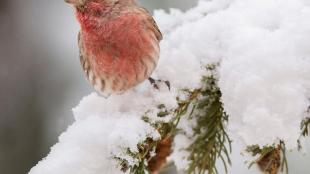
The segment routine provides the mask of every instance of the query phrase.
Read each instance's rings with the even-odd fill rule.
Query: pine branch
[[[149,124],[157,130],[161,134],[161,139],[156,140],[148,138],[137,146],[139,150],[138,153],[134,153],[129,150],[125,153],[138,162],[133,165],[129,165],[129,162],[125,159],[117,157],[115,158],[119,163],[122,169],[122,171],[127,172],[129,169],[129,173],[134,174],[145,174],[159,170],[166,161],[166,157],[170,155],[173,137],[171,133],[174,126],[173,122],[169,122],[157,121],[153,122],[148,115],[147,111],[142,118],[142,120]],[[158,110],[157,117],[165,117],[173,113],[173,111],[167,111],[169,110],[162,104],[157,107]]]
[[[221,97],[221,93],[217,83],[216,70],[217,64],[214,64],[207,67],[208,76],[203,77],[202,81],[203,85],[201,88],[192,90],[184,89],[183,92],[187,94],[187,98],[183,100],[177,97],[178,107],[174,110],[168,110],[163,104],[158,106],[158,110],[157,117],[165,117],[170,115],[174,115],[170,122],[152,121],[146,112],[142,119],[157,129],[161,136],[161,140],[156,140],[148,139],[138,145],[139,153],[126,152],[133,158],[139,162],[132,166],[131,167],[125,159],[117,158],[124,172],[128,170],[133,174],[143,174],[147,172],[154,171],[153,166],[148,166],[154,164],[154,158],[160,159],[161,162],[166,160],[164,158],[170,154],[167,148],[171,148],[171,143],[162,143],[167,140],[172,141],[174,137],[178,132],[177,128],[180,121],[185,115],[189,115],[189,118],[197,120],[197,125],[193,128],[194,132],[194,141],[187,149],[190,153],[188,160],[190,161],[190,165],[188,169],[188,173],[197,173],[201,174],[207,172],[211,174],[217,173],[216,162],[219,158],[222,161],[227,174],[227,166],[231,164],[229,155],[231,152],[231,142],[225,129],[225,126],[228,121],[228,116],[224,111],[222,102],[220,101]],[[154,151],[158,152],[163,151],[160,158],[151,155]],[[158,147],[165,148],[160,150]],[[156,166],[160,166],[160,164],[155,164]]]
[[[231,152],[231,142],[225,129],[225,125],[228,121],[228,116],[223,109],[223,105],[221,101],[221,93],[219,88],[217,85],[217,78],[215,72],[217,65],[211,65],[206,68],[210,75],[203,77],[204,87],[198,90],[194,90],[193,92],[190,92],[191,96],[195,96],[195,100],[191,100],[192,110],[189,116],[197,120],[197,125],[193,128],[194,132],[194,140],[192,144],[187,149],[190,153],[189,159],[190,163],[187,173],[195,173],[202,174],[206,172],[207,170],[209,174],[219,173],[216,166],[216,162],[219,158],[221,160],[225,168],[226,174],[228,171],[227,166],[232,164],[229,155]]]

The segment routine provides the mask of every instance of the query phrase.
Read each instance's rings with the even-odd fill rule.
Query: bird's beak
[[[71,4],[75,6],[83,6],[85,1],[86,0],[64,0],[65,2]]]

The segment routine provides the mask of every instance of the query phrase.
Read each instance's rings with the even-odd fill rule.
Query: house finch
[[[78,37],[78,41],[80,50],[80,60],[87,78],[97,91],[105,95],[109,95],[115,93],[121,93],[137,85],[149,77],[156,67],[159,57],[159,43],[162,39],[162,35],[151,15],[143,8],[138,6],[135,0],[64,0],[68,3],[73,4],[76,9],[76,16],[81,26],[81,30]]]

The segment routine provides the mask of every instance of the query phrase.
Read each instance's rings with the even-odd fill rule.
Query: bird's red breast
[[[103,93],[120,93],[129,89],[140,83],[149,77],[155,68],[159,57],[159,42],[161,39],[161,34],[151,16],[143,9],[137,6],[123,7],[125,6],[114,7],[106,12],[107,8],[97,3],[91,3],[88,8],[92,9],[84,9],[77,12],[77,17],[81,25],[79,44],[81,56],[81,62],[85,72],[90,82],[94,85],[96,89]]]

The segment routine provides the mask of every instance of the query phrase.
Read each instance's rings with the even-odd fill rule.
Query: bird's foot
[[[160,83],[164,83],[168,88],[170,91],[171,86],[169,81],[160,80],[156,80],[150,77],[149,79],[148,79],[151,84],[155,89],[159,90],[160,89],[159,86]]]
[[[112,94],[111,93],[107,93],[99,92],[100,95],[106,99],[108,99]]]

